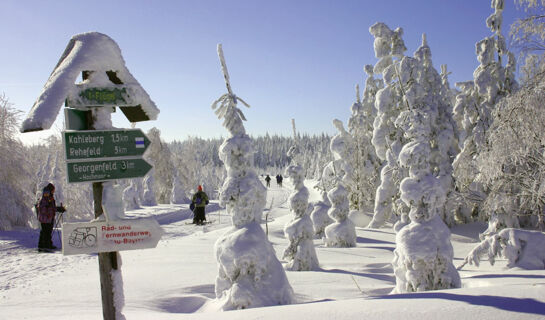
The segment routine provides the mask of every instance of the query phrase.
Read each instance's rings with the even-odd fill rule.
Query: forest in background
[[[431,62],[431,51],[423,37],[422,45],[412,57],[406,56],[400,28],[393,30],[378,24],[371,27],[378,61],[374,66],[366,67],[367,77],[362,97],[357,93],[347,131],[340,130],[340,135],[350,134],[352,151],[346,158],[354,170],[349,189],[352,209],[374,211],[376,228],[388,220],[393,222],[408,215],[409,207],[402,202],[400,185],[413,167],[400,157],[402,148],[421,136],[398,117],[421,105],[432,106],[442,120],[432,125],[431,136],[427,136],[434,157],[431,163],[426,163],[436,177],[447,177],[448,193],[443,218],[447,224],[466,223],[477,219],[489,221],[493,232],[506,227],[544,228],[545,198],[545,134],[542,129],[545,73],[544,51],[545,47],[544,1],[519,0],[514,1],[528,14],[510,27],[511,48],[517,50],[518,56],[508,50],[501,28],[501,12],[504,1],[492,1],[495,12],[485,20],[491,31],[491,36],[476,42],[476,57],[480,64],[471,80],[450,86],[446,66],[437,73]],[[35,225],[32,210],[44,181],[53,181],[57,187],[57,197],[64,200],[72,219],[87,218],[92,215],[90,184],[66,184],[62,145],[60,137],[52,137],[39,146],[24,146],[15,138],[22,115],[3,94],[0,98],[0,202],[0,230],[8,230],[16,226]],[[203,184],[215,198],[226,173],[217,155],[221,140],[206,140],[194,138],[168,143],[161,140],[159,129],[152,129],[147,134],[152,144],[146,156],[154,166],[151,178],[133,179],[139,194],[152,189],[158,203],[170,202],[174,186],[178,182],[186,194],[190,194],[198,184]],[[293,141],[289,137],[254,137],[254,164],[260,174],[279,174],[289,162],[286,154]],[[322,178],[321,187],[327,190],[328,166],[331,162],[330,137],[300,135],[306,178]],[[436,137],[448,131],[449,151],[440,152],[441,140]],[[518,83],[514,77],[517,61],[519,66]],[[410,69],[419,73],[404,72]]]

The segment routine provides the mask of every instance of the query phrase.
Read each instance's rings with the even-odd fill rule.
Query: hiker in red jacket
[[[52,234],[55,220],[55,216],[56,212],[65,212],[65,209],[62,205],[57,207],[55,202],[54,195],[55,188],[53,184],[49,183],[43,190],[42,197],[38,205],[37,209],[38,219],[41,224],[41,228],[39,240],[38,247],[39,252],[48,252],[57,248],[52,244]]]

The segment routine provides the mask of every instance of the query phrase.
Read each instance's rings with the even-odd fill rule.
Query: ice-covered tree
[[[377,156],[374,148],[371,142],[373,134],[373,123],[376,116],[376,111],[374,105],[377,91],[382,87],[382,81],[375,79],[373,75],[373,66],[367,64],[364,69],[367,74],[366,84],[363,94],[363,100],[359,96],[359,86],[356,87],[356,101],[351,108],[352,115],[348,122],[348,130],[354,139],[354,153],[350,159],[353,170],[353,178],[354,184],[351,190],[350,195],[351,204],[353,208],[361,212],[365,212],[372,211],[374,203],[375,193],[377,188],[380,183],[380,175],[381,161]]]
[[[476,52],[479,65],[473,75],[473,84],[463,82],[460,87],[463,91],[457,99],[455,109],[456,117],[463,125],[462,130],[460,142],[462,149],[456,158],[453,164],[457,187],[464,198],[465,207],[461,207],[462,218],[467,221],[471,219],[470,213],[479,214],[483,219],[488,217],[490,213],[484,212],[481,207],[483,202],[487,199],[488,190],[479,180],[479,169],[476,163],[479,154],[490,147],[486,136],[493,121],[492,113],[498,101],[517,88],[514,75],[515,69],[515,56],[506,49],[505,39],[502,34],[502,16],[504,4],[504,0],[492,0],[491,5],[495,12],[487,18],[486,23],[494,34],[476,43]],[[507,55],[507,64],[503,66],[502,59]]]
[[[331,141],[330,149],[333,154],[334,159],[331,163],[336,179],[336,186],[328,192],[328,198],[332,205],[327,214],[336,221],[324,229],[325,237],[323,238],[325,246],[332,247],[352,247],[356,246],[356,233],[354,223],[348,218],[349,210],[348,192],[345,186],[351,183],[352,169],[349,163],[345,160],[352,152],[351,148],[353,145],[352,138],[345,129],[341,121],[334,118],[333,123],[339,132]]]
[[[400,199],[399,184],[407,174],[405,170],[399,166],[397,159],[402,146],[406,143],[402,130],[395,126],[395,121],[400,113],[408,107],[403,98],[403,91],[399,82],[399,63],[406,49],[402,39],[403,30],[399,28],[392,30],[384,23],[378,22],[369,28],[370,33],[375,37],[374,44],[375,55],[379,60],[374,67],[374,73],[382,74],[384,87],[377,92],[375,103],[377,114],[373,124],[373,132],[372,143],[379,159],[384,162],[381,172],[381,182],[376,191],[373,218],[368,227],[377,228],[382,226],[389,221],[396,221],[398,217],[408,210]]]
[[[487,237],[469,253],[464,262],[459,268],[460,269],[467,263],[479,266],[481,257],[486,255],[491,265],[495,263],[496,257],[501,257],[507,259],[509,268],[517,267],[525,269],[545,269],[545,252],[543,249],[545,246],[545,235],[543,232],[506,228],[495,234],[492,234]]]
[[[322,239],[325,235],[325,228],[334,221],[329,217],[328,212],[331,207],[331,203],[329,199],[325,190],[321,190],[322,199],[314,204],[310,217],[312,221],[314,230],[314,237],[318,239]]]
[[[212,108],[216,110],[216,115],[221,119],[229,134],[220,148],[219,153],[220,159],[224,162],[227,173],[226,179],[221,189],[219,199],[220,205],[226,208],[231,217],[233,226],[216,241],[214,250],[218,265],[218,274],[216,278],[215,289],[217,302],[222,310],[240,309],[293,303],[294,299],[293,290],[288,282],[285,272],[263,230],[260,225],[262,218],[262,213],[266,203],[266,189],[258,178],[253,167],[252,143],[243,125],[245,118],[242,112],[237,106],[238,101],[249,106],[232,92],[221,45],[219,43],[218,52],[228,92],[213,103]]]
[[[284,250],[283,259],[287,259],[286,269],[293,271],[307,271],[319,269],[319,265],[313,241],[314,235],[314,231],[313,224],[308,213],[308,203],[309,193],[304,184],[305,177],[303,168],[298,160],[301,156],[300,154],[296,132],[294,118],[292,122],[295,143],[288,152],[288,156],[292,159],[292,163],[285,169],[285,176],[289,178],[294,186],[294,190],[290,195],[288,200],[290,207],[290,211],[294,212],[294,218],[285,225],[284,229],[284,233],[289,242],[288,247]]]

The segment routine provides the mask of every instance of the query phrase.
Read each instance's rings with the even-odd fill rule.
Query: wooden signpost
[[[100,217],[104,214],[102,201],[103,181],[143,177],[152,167],[142,157],[151,142],[140,129],[104,130],[96,130],[99,126],[104,128],[104,123],[96,123],[97,114],[104,116],[104,108],[120,108],[130,122],[136,122],[156,119],[159,111],[145,91],[126,68],[119,48],[115,42],[106,35],[94,31],[73,36],[25,121],[23,121],[21,132],[31,132],[50,128],[64,101],[66,107],[65,112],[66,130],[63,135],[67,165],[67,183],[92,182],[95,219]],[[115,319],[121,311],[116,311],[112,274],[112,270],[118,270],[117,250],[130,250],[156,247],[163,231],[154,219],[127,219],[112,221],[106,217],[105,221],[73,224],[63,224],[63,254],[73,254],[98,252],[98,257],[104,319]],[[75,84],[77,77],[81,72],[83,82]],[[88,70],[99,66],[101,70]],[[107,65],[100,66],[100,61]]]

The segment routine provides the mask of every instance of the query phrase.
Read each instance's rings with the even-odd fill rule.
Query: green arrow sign
[[[143,155],[151,142],[140,129],[133,129],[131,130],[87,131],[76,131],[64,132],[64,141],[67,161],[81,159],[112,158]]]
[[[140,158],[129,158],[125,159],[103,160],[72,162],[67,162],[67,167],[68,183],[87,182],[102,181],[120,179],[135,178],[145,176],[152,166],[144,160]]]

